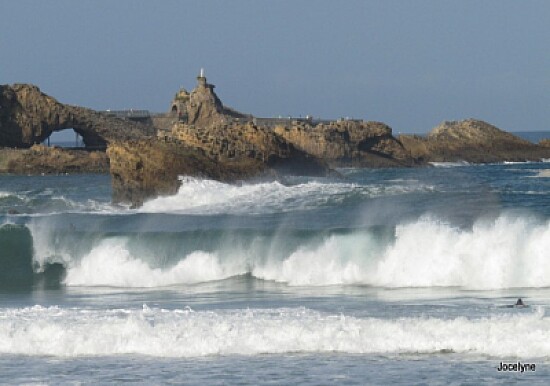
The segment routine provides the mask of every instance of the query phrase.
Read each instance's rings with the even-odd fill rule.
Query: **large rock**
[[[107,152],[110,160],[114,200],[122,202],[130,202],[135,206],[141,205],[144,200],[161,195],[175,194],[180,184],[178,176],[196,176],[231,182],[256,177],[265,177],[274,178],[284,174],[315,175],[325,175],[330,171],[324,162],[296,148],[270,131],[250,124],[224,124],[201,127],[180,123],[175,125],[171,133],[167,133],[159,139],[114,142],[109,145]]]
[[[303,150],[297,148],[288,141],[282,138],[269,128],[257,126],[250,122],[243,124],[234,122],[229,124],[223,124],[201,127],[180,123],[173,127],[169,137],[189,147],[199,149],[208,157],[220,163],[232,163],[247,159],[254,160],[270,168],[293,174],[307,174],[322,175],[326,174],[327,169],[323,161]]]
[[[415,164],[415,160],[411,157],[409,153],[397,139],[393,137],[391,128],[383,123],[377,122],[354,121],[345,120],[313,125],[306,122],[296,122],[290,126],[281,126],[275,127],[275,132],[283,138],[305,152],[326,161],[332,166],[353,166],[369,167],[410,166]]]
[[[222,124],[226,122],[226,117],[224,114],[224,109],[222,103],[213,90],[214,86],[206,83],[206,78],[203,82],[199,82],[199,85],[190,93],[187,105],[188,123],[201,127],[204,127],[217,124]]]
[[[228,162],[219,161],[207,156],[199,149],[176,142],[151,139],[116,142],[110,144],[107,151],[110,160],[113,190],[113,199],[117,202],[128,202],[135,206],[141,205],[146,199],[155,197],[159,195],[168,195],[176,193],[180,185],[179,176],[190,176],[205,177],[223,181],[233,181],[257,176],[268,171],[267,165],[255,159],[246,157]]]
[[[402,135],[397,137],[413,157],[422,162],[443,162],[464,161],[476,163],[482,163],[512,161],[537,161],[541,159],[550,157],[550,149],[543,146],[537,145],[515,136],[481,120],[469,119],[460,121],[445,122],[436,127],[425,137],[410,135]]]
[[[150,127],[139,123],[110,117],[90,109],[81,107],[62,104],[53,98],[41,92],[38,87],[27,84],[15,84],[11,85],[0,85],[0,146],[9,147],[28,148],[35,144],[40,143],[50,136],[52,132],[70,128],[82,136],[84,143],[87,147],[100,148],[105,148],[108,141],[123,140],[141,137],[147,134],[152,134]]]

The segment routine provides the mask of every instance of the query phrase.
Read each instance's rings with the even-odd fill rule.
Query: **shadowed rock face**
[[[153,139],[141,139],[143,140],[115,142],[111,143],[107,151],[110,160],[110,164],[113,188],[113,201],[118,202],[128,202],[135,206],[141,205],[146,199],[162,195],[168,195],[176,193],[180,185],[178,176],[191,176],[211,178],[222,181],[231,181],[253,177],[265,172],[267,168],[265,164],[256,160],[244,158],[233,162],[218,162],[204,155],[200,149],[186,146],[180,143],[160,141]]]
[[[103,148],[111,141],[129,139],[141,137],[150,130],[146,125],[105,116],[93,110],[81,107],[62,104],[53,98],[41,92],[38,87],[26,84],[16,84],[11,86],[7,85],[0,85],[0,146],[9,147],[27,148],[48,138],[52,132],[70,128],[82,136],[84,143],[86,147]]]
[[[398,138],[411,155],[419,161],[428,162],[443,162],[464,161],[476,163],[482,163],[512,161],[538,161],[543,158],[550,158],[550,148],[534,144],[502,130],[481,120],[469,119],[460,121],[445,122],[436,127],[425,137],[409,135],[402,135]]]

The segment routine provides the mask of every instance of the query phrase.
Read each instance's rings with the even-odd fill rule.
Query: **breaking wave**
[[[329,353],[394,354],[455,353],[501,357],[548,357],[550,353],[550,320],[541,308],[529,313],[496,315],[478,319],[459,318],[447,319],[432,317],[404,317],[393,320],[368,317],[364,318],[323,313],[304,308],[258,309],[194,312],[191,308],[171,310],[148,307],[144,304],[143,309],[118,309],[108,310],[68,309],[56,307],[0,308],[0,354],[45,355],[65,357],[104,355],[133,354],[161,357],[200,357],[216,355],[244,355],[298,353]]]
[[[138,212],[151,213],[193,213],[209,214],[226,213],[247,214],[266,213],[313,209],[329,205],[337,205],[349,200],[360,198],[402,194],[420,191],[432,191],[434,186],[421,184],[416,181],[396,181],[388,183],[365,185],[347,182],[326,182],[312,181],[291,185],[285,185],[277,181],[251,184],[233,185],[211,180],[188,177],[184,177],[177,194],[170,196],[159,197],[147,202],[140,208]]]
[[[501,216],[496,219],[476,222],[471,228],[460,228],[428,217],[382,230],[374,228],[320,233],[314,232],[259,233],[253,231],[237,230],[230,234],[210,232],[202,233],[177,233],[168,237],[156,234],[147,234],[88,237],[87,245],[80,243],[78,250],[73,248],[74,239],[65,240],[50,236],[39,229],[33,229],[34,259],[40,266],[46,263],[63,263],[67,269],[65,284],[83,286],[155,287],[178,285],[223,279],[242,274],[251,274],[254,278],[285,283],[292,286],[367,285],[385,287],[459,287],[467,289],[493,289],[527,287],[550,287],[550,223],[524,217]]]

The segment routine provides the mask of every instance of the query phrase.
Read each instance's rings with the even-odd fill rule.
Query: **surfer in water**
[[[503,308],[528,308],[529,306],[525,304],[521,298],[518,298],[515,304],[512,305],[512,304],[501,306]]]
[[[528,307],[523,301],[521,298],[518,298],[518,299],[514,306],[516,308],[523,308]]]

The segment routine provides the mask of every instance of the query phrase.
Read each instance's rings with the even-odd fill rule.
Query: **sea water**
[[[279,181],[243,182],[231,185],[204,179],[183,177],[177,195],[152,199],[138,209],[112,204],[109,175],[0,176],[0,371],[3,383],[54,384],[135,382],[145,384],[179,383],[196,384],[468,384],[514,382],[547,384],[550,380],[550,198],[549,163],[474,165],[457,163],[410,169],[343,169],[330,178],[289,177]],[[498,372],[499,363],[512,363],[535,364],[535,371]],[[529,307],[511,307],[520,296]]]

